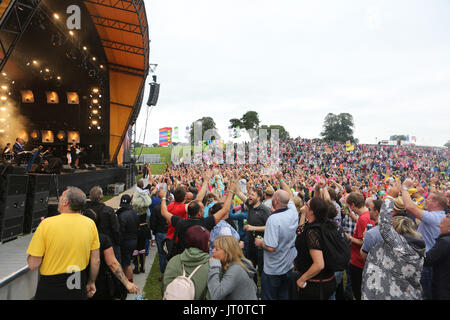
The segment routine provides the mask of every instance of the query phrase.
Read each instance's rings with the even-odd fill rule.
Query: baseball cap
[[[127,194],[123,194],[125,195],[122,195],[120,202],[120,206],[130,204],[132,199],[133,198],[129,195]]]

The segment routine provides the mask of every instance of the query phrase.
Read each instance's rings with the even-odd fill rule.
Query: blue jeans
[[[269,275],[263,272],[262,271],[261,278],[261,300],[289,300],[289,292],[290,278],[289,276],[292,271],[289,271],[288,273],[281,275]]]
[[[432,300],[432,267],[423,267],[423,269],[421,275],[420,283],[422,287],[423,293],[423,299],[426,300]]]
[[[335,272],[336,285],[336,289],[338,287],[341,282],[342,280],[343,282],[344,271],[338,271],[340,272]],[[336,300],[336,290],[332,295],[329,300]]]
[[[161,274],[164,274],[167,264],[167,260],[163,253],[162,248],[162,243],[163,241],[166,237],[166,233],[156,233],[155,236],[155,238],[157,246],[158,254],[159,258],[159,262]]]

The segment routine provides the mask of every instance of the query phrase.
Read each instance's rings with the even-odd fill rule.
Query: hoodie
[[[194,275],[191,279],[194,283],[195,287],[195,300],[205,300],[209,298],[208,287],[207,287],[209,267],[209,254],[197,248],[192,247],[184,250],[181,254],[177,255],[170,259],[165,270],[164,274],[162,290],[165,291],[167,286],[171,282],[177,277],[182,275],[182,264],[184,265],[185,275],[189,276],[194,269],[199,265],[203,265]]]
[[[245,259],[240,259],[249,271],[246,271],[240,264],[236,263],[231,264],[229,268],[224,273],[222,270],[222,265],[219,259],[213,259],[210,263],[210,268],[208,278],[208,287],[210,294],[211,300],[257,300],[257,289],[253,278],[257,270],[252,266],[251,262]]]

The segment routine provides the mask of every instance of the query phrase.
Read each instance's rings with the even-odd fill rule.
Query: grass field
[[[161,287],[162,283],[158,279],[161,275],[159,265],[159,260],[158,253],[157,253],[154,259],[151,270],[148,277],[146,281],[146,283],[143,289],[144,294],[144,298],[147,300],[162,300]]]
[[[142,154],[141,152],[141,148],[137,148],[136,147],[135,152],[136,153],[132,152],[133,156],[134,154],[138,155],[143,154],[160,154],[161,164],[151,164],[151,168],[152,174],[163,174],[165,169],[165,165],[171,163],[171,156],[172,148],[168,147],[149,147],[147,148],[142,148]],[[139,163],[139,165],[141,164],[143,163]]]

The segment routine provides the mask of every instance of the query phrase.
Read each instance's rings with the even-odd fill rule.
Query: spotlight
[[[47,73],[50,72],[50,71],[47,67],[45,70]]]
[[[97,125],[98,121],[97,123],[97,120],[93,120],[92,123],[93,125]]]
[[[95,61],[96,61],[96,57],[92,57],[92,60]]]
[[[74,36],[74,32],[71,30],[70,29],[69,34],[72,36]]]
[[[94,88],[93,91],[94,93],[98,93],[99,91],[99,89],[98,88]]]
[[[92,111],[94,115],[95,114],[98,114],[98,109],[97,111],[96,109]]]
[[[8,75],[4,72],[1,74],[6,77]]]
[[[5,85],[3,85],[0,87],[4,90],[7,90],[9,88]]]
[[[57,80],[61,80],[61,77],[59,76],[57,76]]]
[[[55,19],[59,20],[60,17],[59,16],[57,13],[53,13],[55,14],[53,15]]]
[[[87,49],[87,47],[85,46],[83,46],[83,50],[86,51]]]
[[[38,65],[38,61],[34,60],[33,59],[33,64],[36,65]]]
[[[96,104],[98,103],[98,99],[93,99],[93,103]]]
[[[7,99],[7,97],[5,96],[1,96],[1,98],[0,98],[2,101],[6,101]]]
[[[6,107],[0,107],[0,111],[6,111]]]

